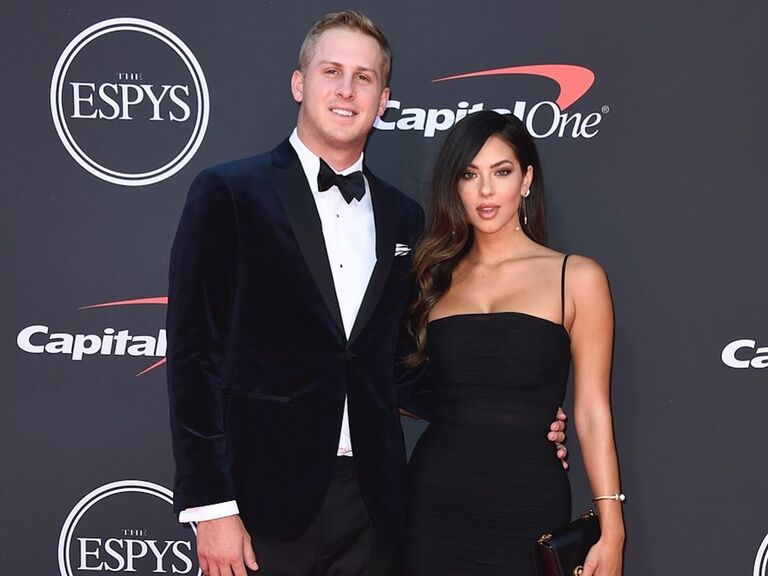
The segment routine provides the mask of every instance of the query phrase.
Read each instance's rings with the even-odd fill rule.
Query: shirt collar
[[[297,128],[295,128],[289,138],[290,143],[296,152],[305,174],[307,180],[313,193],[318,193],[318,185],[317,178],[320,164],[319,157],[310,150],[306,146],[299,138]],[[336,173],[345,175],[357,171],[363,171],[364,152],[360,156],[353,164],[341,171]]]

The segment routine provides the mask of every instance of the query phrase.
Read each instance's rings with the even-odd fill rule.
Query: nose
[[[352,75],[345,74],[340,77],[336,90],[336,94],[341,98],[346,99],[350,99],[354,97],[353,80]]]
[[[478,192],[481,197],[489,197],[493,195],[493,190],[490,179],[482,176],[478,176]]]

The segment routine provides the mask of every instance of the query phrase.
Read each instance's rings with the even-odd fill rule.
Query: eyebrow
[[[368,67],[364,66],[356,66],[355,69],[358,72],[362,71],[376,75],[378,74],[375,68]],[[345,65],[339,62],[331,61],[321,61],[318,63],[320,66],[329,65],[341,68],[345,68]]]
[[[491,168],[495,168],[507,163],[515,165],[513,161],[509,159],[504,159],[502,160],[497,162],[491,165]],[[478,167],[472,163],[471,163],[467,165],[469,167],[477,169]]]

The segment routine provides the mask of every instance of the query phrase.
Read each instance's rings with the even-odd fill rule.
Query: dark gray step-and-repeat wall
[[[433,159],[447,129],[472,109],[506,109],[521,116],[538,138],[546,172],[553,247],[597,258],[610,275],[617,317],[613,394],[627,526],[626,575],[768,574],[765,428],[768,352],[766,240],[768,162],[765,158],[768,4],[754,1],[728,5],[714,1],[650,2],[409,2],[389,0],[353,4],[373,18],[391,39],[395,55],[391,102],[366,151],[369,164],[378,174],[423,201]],[[96,572],[198,574],[193,531],[177,524],[170,510],[172,472],[163,361],[166,346],[164,329],[169,249],[189,182],[205,166],[269,149],[292,131],[297,109],[288,87],[304,31],[324,13],[351,6],[331,1],[73,2],[16,2],[5,7],[0,23],[2,54],[2,238],[0,431],[3,443],[0,573],[77,576]],[[590,503],[574,432],[570,430],[575,513]],[[411,446],[422,427],[404,422]]]

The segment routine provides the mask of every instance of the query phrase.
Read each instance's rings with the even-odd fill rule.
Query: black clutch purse
[[[599,517],[590,509],[562,530],[554,534],[545,533],[539,539],[536,545],[539,576],[580,576],[583,572],[583,565],[587,554],[590,549],[600,538],[600,530]]]

